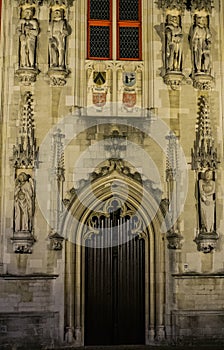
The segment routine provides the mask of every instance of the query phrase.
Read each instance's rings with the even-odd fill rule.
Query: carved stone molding
[[[216,232],[210,233],[209,234],[205,232],[200,232],[196,238],[194,240],[197,245],[198,252],[199,251],[200,251],[204,253],[209,253],[216,248],[217,243],[218,239],[219,238],[217,233]]]

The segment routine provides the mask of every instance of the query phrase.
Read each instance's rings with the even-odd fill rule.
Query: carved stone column
[[[20,122],[19,135],[17,139],[17,142],[13,149],[13,162],[15,169],[15,181],[14,204],[13,227],[13,235],[11,239],[15,253],[32,253],[32,246],[35,242],[34,233],[33,220],[35,208],[35,194],[34,171],[35,167],[38,166],[38,149],[36,145],[36,140],[34,134],[35,129],[33,115],[33,100],[31,92],[26,92],[23,98],[23,103],[22,112],[20,118]]]
[[[218,237],[216,230],[216,219],[215,215],[216,211],[216,171],[218,164],[217,155],[217,151],[214,145],[214,140],[211,129],[209,114],[209,109],[208,98],[205,96],[199,96],[199,108],[196,129],[196,137],[192,151],[192,170],[195,170],[196,174],[196,181],[195,192],[197,204],[197,216],[198,220],[197,227],[197,234],[195,240],[199,251],[206,253],[208,253],[215,249]]]
[[[212,0],[192,0],[190,5],[190,9],[192,14],[192,25],[190,29],[189,36],[189,41],[191,52],[192,70],[191,77],[193,82],[193,86],[197,89],[202,90],[209,90],[213,87],[214,79],[211,73],[212,69],[211,57],[212,49],[212,34],[210,28],[210,15],[212,11]]]
[[[61,133],[60,128],[53,134],[52,158],[51,177],[50,175],[51,181],[51,225],[52,229],[49,237],[51,244],[51,250],[62,250],[62,243],[64,238],[60,234],[60,220],[63,209],[63,185],[65,180],[64,175],[65,170],[64,167],[64,149],[62,140],[64,139],[65,135]]]
[[[21,83],[25,85],[29,85],[36,81],[36,76],[38,75],[39,71],[37,67],[37,45],[38,37],[40,30],[39,26],[39,22],[36,16],[38,16],[38,7],[42,4],[42,0],[18,0],[19,10],[20,15],[17,27],[17,31],[19,39],[18,58],[18,68],[16,71],[16,75]]]
[[[177,137],[171,132],[166,138],[168,141],[167,158],[166,171],[167,191],[169,207],[168,208],[168,212],[170,216],[171,223],[171,227],[167,234],[168,246],[169,249],[181,249],[182,245],[182,240],[183,238],[180,233],[178,220],[178,213],[177,209],[179,201],[179,185],[178,181],[179,179],[178,158],[178,154]]]
[[[162,76],[165,84],[169,85],[173,90],[179,89],[185,78],[182,72],[183,56],[183,38],[182,23],[182,19],[186,6],[186,1],[180,2],[176,0],[158,0],[157,2],[158,8],[163,10],[164,17],[163,32],[161,35],[162,44],[163,62]]]

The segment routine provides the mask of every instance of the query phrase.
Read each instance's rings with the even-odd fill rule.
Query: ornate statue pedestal
[[[36,81],[36,78],[39,73],[39,70],[34,68],[25,67],[23,68],[19,68],[15,73],[16,77],[18,77],[19,81],[20,82],[24,84],[25,86],[29,86],[30,85]]]
[[[11,239],[13,246],[14,253],[23,254],[31,254],[32,252],[32,247],[36,240],[35,239],[32,234],[28,231],[18,231],[20,232],[15,232],[14,235]]]
[[[178,231],[170,230],[167,235],[168,245],[166,246],[170,249],[181,249],[182,247],[182,241],[183,237]]]
[[[165,84],[170,86],[172,90],[179,90],[185,78],[185,77],[181,72],[175,71],[168,71],[163,77],[163,79]]]
[[[193,85],[194,87],[195,88],[199,90],[209,90],[213,87],[214,83],[214,79],[210,74],[201,72],[199,73],[192,74]]]
[[[201,231],[195,239],[196,240],[194,240],[197,245],[197,247],[198,251],[202,251],[204,253],[210,253],[214,248],[215,250],[216,246],[218,238],[218,234],[215,232],[208,233],[203,231]]]
[[[69,74],[69,71],[65,69],[56,67],[53,67],[48,70],[48,75],[50,79],[50,85],[58,87],[63,86],[66,84],[66,79]]]

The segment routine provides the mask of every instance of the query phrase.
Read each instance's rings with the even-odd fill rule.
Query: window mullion
[[[112,3],[112,34],[112,56],[113,60],[116,60],[117,56],[117,23],[117,0],[113,0]]]

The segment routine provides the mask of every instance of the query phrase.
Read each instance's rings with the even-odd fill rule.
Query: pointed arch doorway
[[[165,248],[164,235],[161,231],[161,225],[165,220],[160,206],[161,194],[159,199],[158,193],[150,183],[144,185],[141,180],[139,174],[134,173],[124,164],[120,161],[113,160],[92,175],[87,183],[76,193],[71,198],[63,222],[63,232],[66,239],[65,252],[65,317],[66,341],[77,346],[90,345],[143,344],[153,344],[156,338],[163,339],[165,334],[164,330],[165,324],[164,316],[165,294]]]
[[[91,220],[98,231],[96,235],[92,235],[85,249],[85,345],[102,345],[145,344],[145,240],[135,233],[137,226],[141,224],[137,215],[131,215],[131,209],[121,204],[118,198],[114,197],[108,200],[105,206],[111,210],[107,213],[97,215],[92,213]]]

